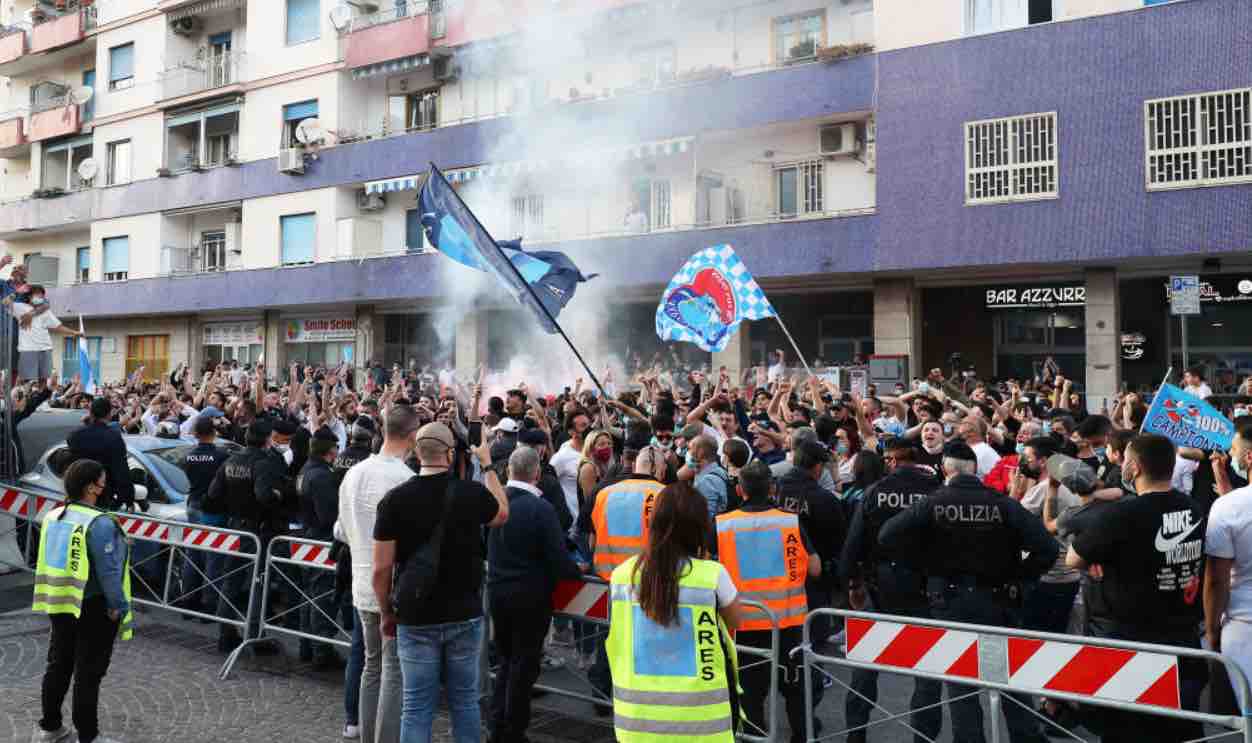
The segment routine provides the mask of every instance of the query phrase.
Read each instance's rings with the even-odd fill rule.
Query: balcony
[[[30,123],[29,142],[36,142],[77,133],[81,126],[80,106],[70,103],[67,96],[41,104],[31,115]]]
[[[22,157],[29,153],[30,141],[26,133],[26,119],[29,111],[23,110],[16,110],[0,115],[0,158],[10,159]]]
[[[42,21],[29,26],[23,23],[10,26],[11,31],[0,38],[0,75],[11,77],[25,75],[42,68],[58,66],[72,57],[80,56],[90,51],[89,46],[79,46],[82,41],[94,49],[95,35],[90,33],[96,26],[96,7],[89,6],[58,15],[48,16]]]
[[[418,15],[418,3],[406,4],[388,10],[354,19],[347,37],[344,55],[346,67],[352,70],[354,77],[362,77],[376,70],[390,73],[422,62],[430,47],[429,16],[424,12]]]
[[[214,53],[207,47],[202,47],[200,52],[194,57],[178,61],[168,67],[160,73],[162,105],[181,105],[193,101],[197,98],[241,92],[246,73],[246,56],[243,52]]]

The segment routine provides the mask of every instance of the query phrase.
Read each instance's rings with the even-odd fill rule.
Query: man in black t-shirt
[[[1123,480],[1134,485],[1137,496],[1106,509],[1091,527],[1075,538],[1067,556],[1067,565],[1102,574],[1104,592],[1112,621],[1106,636],[1118,639],[1198,648],[1198,626],[1201,619],[1200,572],[1203,561],[1204,518],[1188,496],[1171,489],[1176,453],[1173,443],[1162,435],[1142,434],[1130,442],[1123,457]],[[1103,741],[1176,741],[1203,737],[1199,723],[1110,710],[1105,713]],[[1181,662],[1181,697],[1185,709],[1198,709],[1199,695],[1207,675],[1203,662]]]
[[[504,490],[491,467],[490,448],[484,443],[473,450],[482,468],[485,485],[450,478],[457,444],[449,427],[437,422],[425,425],[417,432],[416,453],[421,466],[418,476],[392,489],[379,503],[374,527],[373,586],[379,601],[383,636],[395,636],[404,684],[401,739],[428,735],[438,706],[440,681],[444,682],[456,740],[479,739],[481,722],[479,703],[479,665],[483,628],[481,591],[484,559],[481,527],[495,527],[507,522],[509,508]],[[442,521],[442,542],[432,594],[419,602],[416,588],[424,581],[411,559],[427,544]]]

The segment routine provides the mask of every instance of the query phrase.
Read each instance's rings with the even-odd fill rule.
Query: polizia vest
[[[53,614],[68,614],[80,618],[85,589],[90,571],[87,532],[95,518],[112,518],[109,514],[86,506],[71,503],[49,512],[42,523],[34,588],[33,611]],[[133,613],[128,609],[119,627],[119,634],[122,640],[130,640],[133,634]],[[129,547],[123,570],[123,593],[129,605],[131,599]]]
[[[708,560],[691,560],[689,570],[680,579],[677,620],[672,626],[661,626],[647,617],[638,602],[638,582],[633,570],[639,558],[633,556],[612,572],[610,589],[612,602],[611,626],[606,644],[613,680],[615,738],[621,743],[732,743],[735,739],[728,684],[736,682],[737,663],[734,645],[717,612],[716,589],[720,565]]]
[[[808,611],[805,587],[809,555],[803,545],[797,516],[777,509],[758,512],[746,512],[739,510],[720,515],[716,519],[719,559],[727,569],[740,592],[740,598],[752,600],[768,606],[776,615],[780,629],[802,625]],[[740,626],[740,630],[770,630],[772,625],[765,615],[745,606],[745,617]]]

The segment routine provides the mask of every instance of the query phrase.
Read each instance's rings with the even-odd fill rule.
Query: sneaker
[[[73,734],[72,728],[63,725],[56,731],[46,731],[42,729],[36,724],[33,735],[31,739],[32,743],[69,743]]]
[[[360,736],[360,729],[359,725],[345,724],[343,728],[342,735],[343,739],[358,739]]]
[[[550,671],[559,669],[565,667],[565,659],[551,655],[545,654],[541,662],[541,668],[545,671]]]

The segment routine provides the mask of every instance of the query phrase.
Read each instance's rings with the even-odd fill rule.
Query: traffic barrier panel
[[[286,635],[309,641],[350,649],[352,636],[351,626],[345,627],[339,618],[339,607],[329,606],[333,595],[336,564],[332,558],[332,543],[295,537],[274,537],[268,541],[259,602],[259,618],[255,635],[244,637],[244,641],[228,656],[219,674],[220,678],[227,679],[244,650],[261,642],[272,640],[275,635]],[[315,620],[329,628],[330,636],[314,633],[309,626]],[[287,604],[275,611],[280,595]]]
[[[61,501],[12,487],[6,487],[0,493],[0,557],[0,566],[12,571],[34,572],[38,538],[34,531],[34,524]]]
[[[803,643],[795,652],[803,652],[806,700],[808,705],[806,740],[816,741],[811,672],[824,666],[856,668],[959,684],[988,694],[992,715],[993,743],[999,739],[999,714],[1002,692],[1043,696],[1050,699],[1206,723],[1226,729],[1252,743],[1252,717],[1219,715],[1184,708],[1181,699],[1180,665],[1185,658],[1220,663],[1226,670],[1240,699],[1248,699],[1249,680],[1229,658],[1209,651],[1100,638],[1094,638],[831,609],[812,611],[804,623]],[[812,619],[825,615],[845,618],[846,652],[843,658],[815,653],[810,636]],[[865,727],[904,720],[913,710],[896,715],[871,702],[888,716]],[[824,739],[853,733],[852,729],[827,734]],[[832,675],[821,671],[850,691],[856,693]]]

